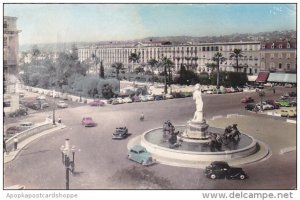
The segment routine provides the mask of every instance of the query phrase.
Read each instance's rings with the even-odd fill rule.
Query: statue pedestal
[[[193,121],[188,121],[185,131],[183,132],[181,136],[185,138],[194,139],[203,140],[207,140],[209,136],[208,137],[207,130],[209,126],[204,119],[200,122],[191,120]]]

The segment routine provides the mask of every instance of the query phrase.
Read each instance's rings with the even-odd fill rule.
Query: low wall
[[[19,143],[32,136],[39,133],[49,129],[53,128],[54,125],[52,123],[46,122],[44,123],[38,124],[29,129],[26,130],[17,134],[10,138],[6,141],[6,146],[8,151],[12,151],[13,149],[14,143],[14,139],[17,138]]]

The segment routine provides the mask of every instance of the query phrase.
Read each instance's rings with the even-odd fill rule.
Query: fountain
[[[147,131],[133,141],[128,143],[128,149],[135,143],[139,143],[147,149],[158,162],[169,165],[191,167],[203,167],[212,161],[226,161],[229,163],[239,164],[238,165],[257,161],[267,156],[269,153],[267,146],[246,133],[242,133],[237,129],[237,124],[229,125],[225,129],[216,127],[209,126],[203,116],[203,105],[201,89],[199,84],[196,84],[193,95],[196,105],[196,110],[193,118],[184,125],[173,125],[169,120],[163,123],[163,127],[157,128]]]

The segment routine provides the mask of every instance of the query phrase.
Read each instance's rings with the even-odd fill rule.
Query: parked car
[[[146,96],[140,96],[141,102],[147,102],[148,100]]]
[[[297,101],[295,100],[293,100],[289,102],[291,104],[289,105],[293,107],[297,106]]]
[[[28,109],[25,107],[20,107],[20,108],[13,112],[9,113],[9,115],[7,116],[12,117],[24,116],[28,115]]]
[[[150,101],[154,101],[154,96],[150,95],[146,95],[147,100]]]
[[[113,99],[111,103],[112,105],[116,105],[119,104],[119,100],[117,99]]]
[[[27,121],[19,123],[18,127],[22,128],[24,130],[30,128],[34,125],[34,123],[29,121]]]
[[[86,127],[92,127],[96,125],[92,118],[93,117],[83,117],[82,121],[82,125],[84,125]]]
[[[14,126],[7,128],[5,132],[7,134],[12,135],[23,131],[25,129],[20,128],[22,127],[17,126]]]
[[[88,104],[91,106],[104,106],[105,103],[102,101],[98,99],[96,99]]]
[[[173,92],[172,95],[174,98],[183,98],[184,96],[179,92]]]
[[[38,100],[38,104],[41,106],[39,107],[43,109],[49,107],[49,104],[45,101],[47,100],[40,99],[42,100]]]
[[[166,99],[173,99],[174,98],[171,94],[167,94],[165,95]]]
[[[40,104],[37,102],[26,102],[25,105],[26,106],[29,108],[30,108],[34,110],[40,110],[41,108]]]
[[[252,103],[250,103],[246,105],[245,108],[247,110],[248,110],[252,111],[256,106],[256,104]]]
[[[123,104],[124,103],[122,98],[120,97],[116,98],[116,100],[117,100],[119,104]]]
[[[154,98],[155,101],[163,100],[163,96],[161,95],[156,95]]]
[[[147,166],[153,164],[153,159],[151,155],[143,146],[139,145],[134,145],[128,152],[128,157],[129,159],[137,162],[143,165]]]
[[[262,102],[263,110],[271,110],[275,108],[271,105],[266,103],[267,102]],[[261,111],[261,103],[257,103],[256,105]]]
[[[60,101],[57,103],[57,107],[60,108],[67,108],[68,106],[68,104],[63,101]]]
[[[112,135],[112,139],[123,139],[127,137],[128,135],[128,131],[127,127],[117,127],[113,133]]]
[[[46,97],[42,95],[41,96],[37,96],[36,99],[39,100],[46,100]]]
[[[133,102],[141,102],[141,100],[139,96],[133,96],[132,99]]]
[[[241,99],[241,103],[249,103],[254,102],[254,99],[252,97],[248,96],[245,97]]]
[[[288,93],[289,97],[296,97],[297,95],[297,93],[295,92],[290,92]]]
[[[205,92],[208,94],[217,94],[217,90],[215,89],[209,89]]]
[[[205,168],[205,173],[204,171],[205,176],[211,179],[223,178],[230,179],[238,179],[242,180],[248,178],[248,177],[242,168],[232,167],[229,166],[227,162],[221,161],[215,161]]]
[[[193,93],[191,92],[182,92],[182,95],[185,97],[192,97],[193,95]]]
[[[280,113],[278,113],[282,116],[280,117],[292,117],[290,118],[295,117],[297,116],[297,115],[295,110],[280,110]]]
[[[276,102],[273,100],[266,100],[266,103],[271,105],[275,108],[273,109],[279,109],[280,107],[280,105]]]
[[[132,99],[129,97],[125,97],[123,100],[124,103],[132,103]]]
[[[289,102],[290,101],[284,100],[277,100],[276,102],[282,107],[290,107],[291,106]]]
[[[107,100],[107,104],[112,104],[112,101],[116,98],[111,98]]]

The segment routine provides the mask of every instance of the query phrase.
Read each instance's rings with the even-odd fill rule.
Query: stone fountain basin
[[[219,160],[226,161],[239,158],[244,158],[253,154],[256,153],[259,148],[257,141],[251,136],[247,134],[243,133],[242,134],[239,141],[235,143],[231,142],[228,146],[222,145],[222,149],[220,151],[216,150],[211,150],[208,144],[209,140],[206,142],[202,140],[198,142],[195,140],[187,141],[189,140],[184,140],[181,146],[174,148],[169,148],[169,143],[164,141],[163,136],[162,128],[156,128],[148,131],[142,134],[141,139],[141,145],[145,147],[158,161],[165,162],[193,162],[214,161]],[[209,127],[208,132],[223,133],[224,129],[213,127]],[[185,126],[175,126],[176,131],[184,132]]]

